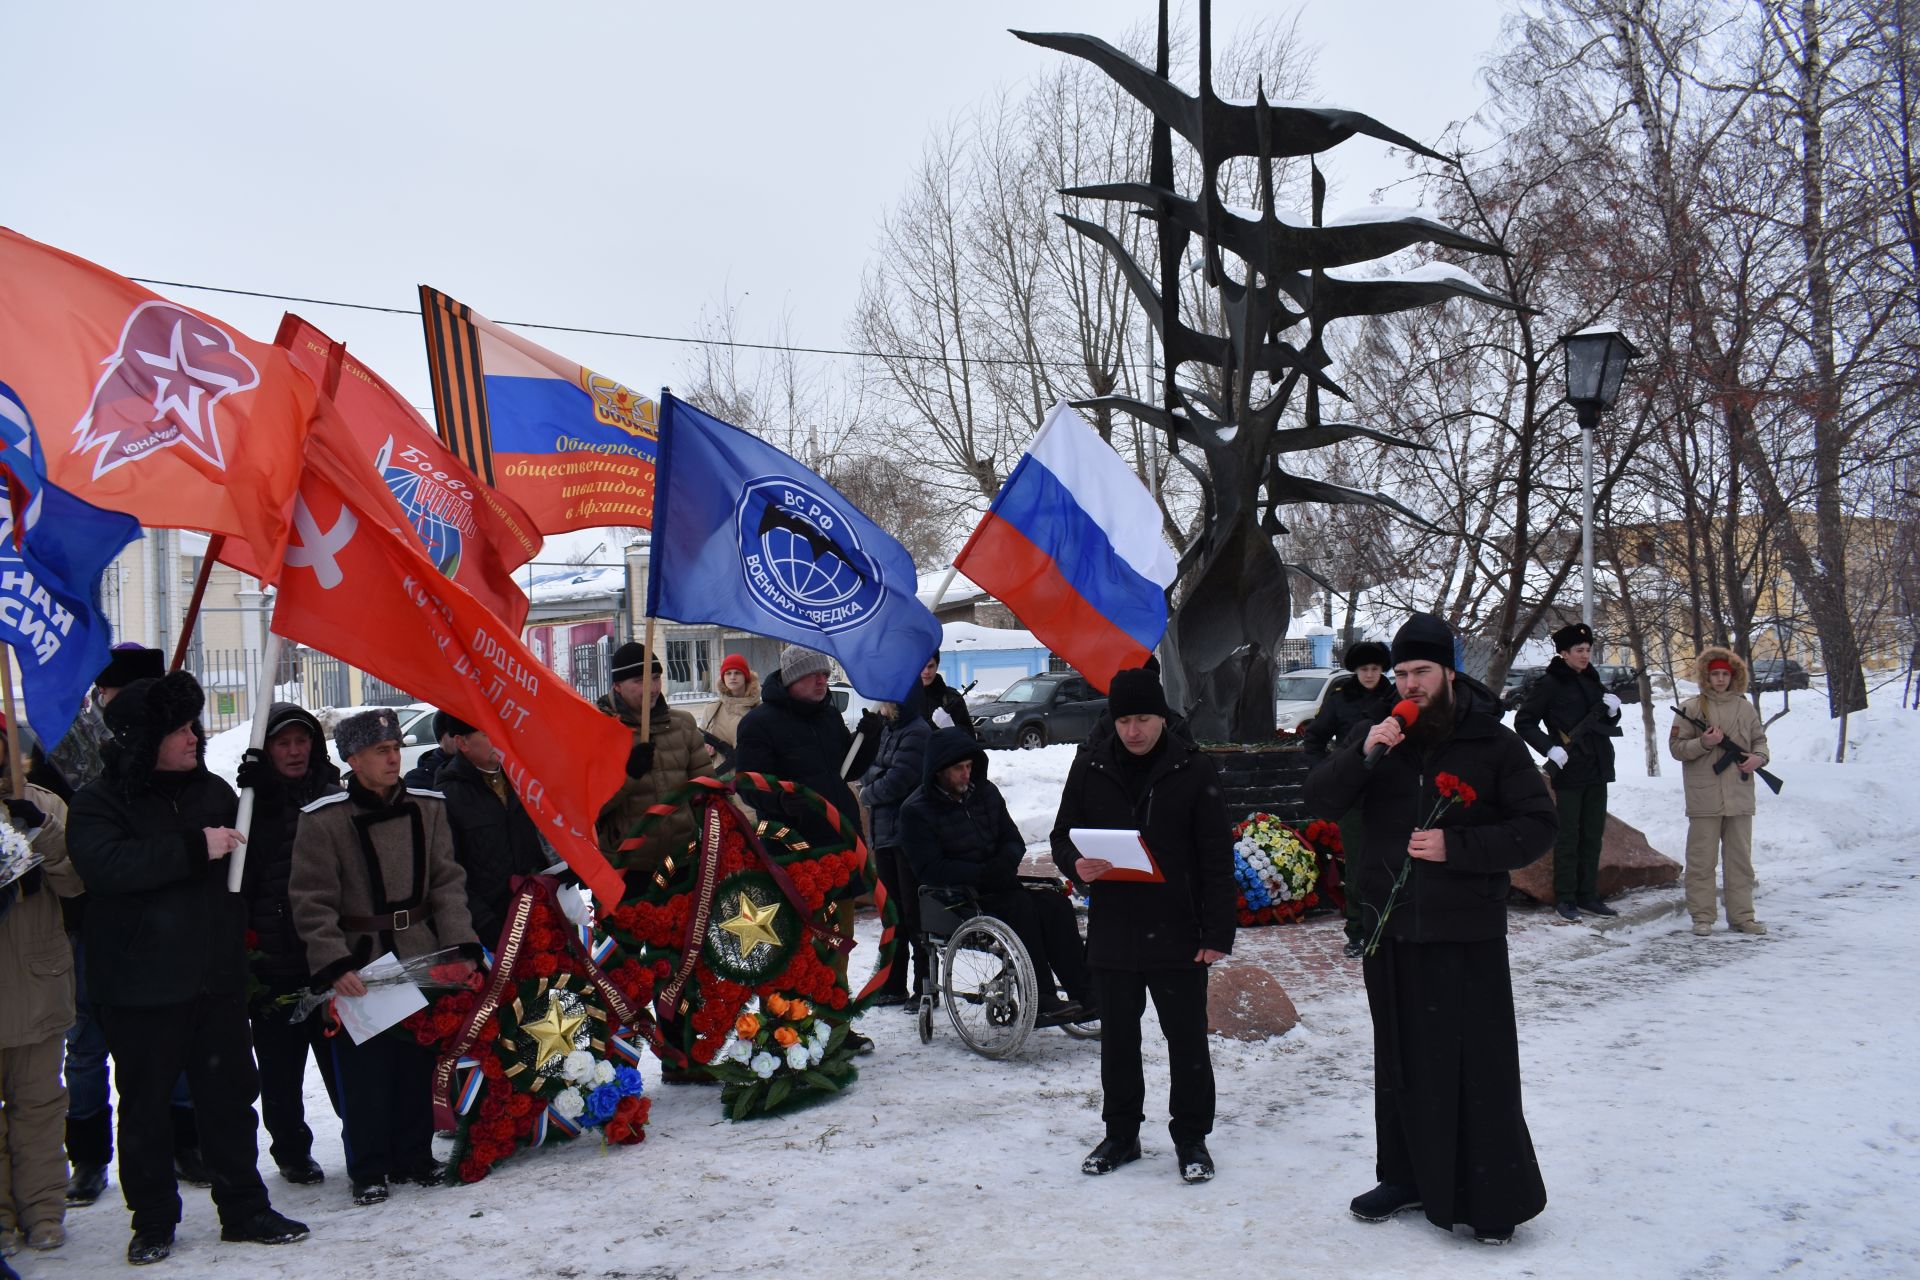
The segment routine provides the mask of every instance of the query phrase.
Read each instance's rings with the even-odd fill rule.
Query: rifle
[[[1713,765],[1713,772],[1718,775],[1730,767],[1737,766],[1740,760],[1749,753],[1746,749],[1723,734],[1722,741],[1717,745],[1722,757]],[[1776,795],[1780,793],[1784,782],[1762,766],[1753,771]],[[1679,705],[1673,705],[1671,709],[1678,716],[1704,733],[1712,728],[1709,724],[1688,714]],[[1742,780],[1751,781],[1750,775],[1742,774]]]
[[[1585,716],[1569,731],[1558,733],[1563,745],[1570,748],[1577,739],[1599,728],[1601,722],[1612,715],[1604,700],[1593,705]],[[1557,779],[1561,767],[1550,760],[1542,768],[1550,779]],[[1606,736],[1621,736],[1618,727],[1611,727]]]

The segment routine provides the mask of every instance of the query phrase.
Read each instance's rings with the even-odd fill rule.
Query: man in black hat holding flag
[[[1515,716],[1514,730],[1537,752],[1546,757],[1559,812],[1559,833],[1554,855],[1554,884],[1557,914],[1566,921],[1577,921],[1581,912],[1606,918],[1618,913],[1599,898],[1598,872],[1607,811],[1607,785],[1614,780],[1614,753],[1611,738],[1619,736],[1620,698],[1605,689],[1592,665],[1593,632],[1585,623],[1573,623],[1553,633],[1557,653],[1544,676],[1533,684]]]
[[[1304,797],[1310,811],[1331,819],[1358,805],[1364,816],[1364,839],[1349,852],[1349,893],[1359,897],[1369,936],[1362,964],[1375,1038],[1376,1187],[1350,1203],[1355,1216],[1374,1223],[1415,1207],[1442,1229],[1465,1224],[1482,1243],[1503,1244],[1546,1205],[1544,1188],[1521,1107],[1519,1061],[1506,941],[1508,873],[1534,861],[1551,846],[1556,831],[1554,805],[1522,742],[1498,720],[1497,700],[1482,684],[1456,671],[1452,630],[1438,617],[1416,613],[1395,635],[1391,653],[1398,692],[1419,710],[1410,724],[1391,715],[1335,750],[1308,778]]]

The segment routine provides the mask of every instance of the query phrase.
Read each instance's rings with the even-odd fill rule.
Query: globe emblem
[[[451,578],[458,570],[463,542],[461,530],[447,517],[449,495],[426,477],[412,470],[389,466],[383,470],[383,479],[405,513],[428,557],[442,575]]]
[[[782,477],[762,477],[745,485],[737,510],[744,577],[756,603],[780,620],[832,635],[859,625],[875,614],[881,594],[876,565],[864,552],[844,501],[829,490],[823,493]]]

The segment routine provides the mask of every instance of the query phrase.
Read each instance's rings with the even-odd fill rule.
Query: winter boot
[[[1700,922],[1692,924],[1692,932],[1695,937],[1709,937],[1712,933],[1712,928],[1711,924]]]
[[[66,1122],[66,1147],[72,1170],[66,1192],[66,1202],[73,1206],[91,1204],[99,1198],[108,1184],[108,1168],[112,1159],[112,1111],[110,1107],[85,1118],[68,1118]]]
[[[1141,1158],[1141,1149],[1137,1136],[1130,1138],[1121,1138],[1110,1135],[1101,1141],[1084,1160],[1081,1167],[1084,1175],[1097,1176],[1110,1173],[1123,1165],[1136,1161]]]
[[[1199,1183],[1212,1180],[1215,1175],[1214,1162],[1204,1142],[1197,1140],[1191,1143],[1175,1143],[1176,1155],[1181,1177],[1186,1183]]]
[[[1581,899],[1577,904],[1579,910],[1588,914],[1604,917],[1617,917],[1619,912],[1598,898]]]
[[[31,1227],[26,1234],[25,1241],[28,1248],[37,1251],[45,1251],[60,1248],[67,1242],[63,1224],[57,1221],[42,1221]]]
[[[257,1211],[240,1223],[222,1225],[221,1236],[222,1242],[245,1242],[272,1245],[292,1243],[304,1238],[310,1233],[306,1224],[292,1220],[268,1207]]]
[[[173,1226],[165,1226],[135,1232],[126,1251],[127,1262],[131,1265],[145,1265],[160,1262],[169,1257],[174,1243],[175,1231]]]
[[[1750,920],[1733,923],[1730,927],[1733,932],[1750,935],[1765,935],[1768,931],[1765,924],[1756,920]]]
[[[386,1178],[375,1178],[364,1182],[357,1179],[351,1179],[352,1203],[357,1206],[366,1207],[387,1202],[390,1193]]]
[[[1382,1183],[1370,1191],[1354,1198],[1350,1204],[1350,1210],[1356,1218],[1369,1222],[1385,1222],[1398,1212],[1421,1207],[1422,1201],[1417,1189]]]
[[[1493,1246],[1505,1245],[1512,1242],[1514,1235],[1514,1227],[1496,1225],[1494,1226],[1477,1226],[1472,1228],[1473,1238],[1477,1243]]]
[[[1578,922],[1580,916],[1576,903],[1571,899],[1560,899],[1556,904],[1555,910],[1560,919],[1567,922]]]
[[[297,1185],[312,1185],[324,1182],[325,1176],[323,1169],[310,1155],[279,1165],[280,1175],[288,1182]]]

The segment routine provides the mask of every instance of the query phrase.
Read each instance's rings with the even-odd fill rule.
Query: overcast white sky
[[[742,302],[743,337],[760,338],[783,311],[797,343],[840,347],[881,215],[897,200],[931,126],[1064,57],[1014,40],[1007,27],[1085,32],[1112,39],[1155,15],[1152,0],[915,3],[439,3],[349,0],[304,5],[173,2],[0,4],[9,121],[0,163],[0,223],[129,275],[413,308],[416,284],[429,282],[492,317],[687,336],[726,290]],[[1300,34],[1318,49],[1319,94],[1428,141],[1481,104],[1478,67],[1497,38],[1504,0],[1305,0]],[[419,319],[297,305],[415,400],[428,403]],[[538,340],[642,391],[678,380],[688,349],[660,342],[533,334]],[[1357,138],[1334,153],[1332,208],[1351,207],[1403,172],[1377,143]],[[284,304],[162,289],[262,339],[270,339]],[[1282,6],[1222,0],[1214,8],[1217,40]]]

